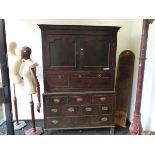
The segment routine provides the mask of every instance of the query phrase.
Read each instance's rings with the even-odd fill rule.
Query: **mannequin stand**
[[[32,97],[32,94],[31,96],[31,100],[30,104],[31,110],[31,114],[32,124],[32,128],[26,131],[25,134],[28,135],[39,135],[43,134],[43,132],[42,128],[38,127],[34,127],[37,126],[35,124],[35,120],[34,109],[34,105]]]
[[[17,101],[15,89],[15,84],[13,84],[14,92],[14,98],[13,103],[14,101],[14,106],[15,114],[16,122],[14,122],[14,130],[17,130],[21,129],[26,126],[26,123],[23,121],[19,121],[18,118],[18,112]]]

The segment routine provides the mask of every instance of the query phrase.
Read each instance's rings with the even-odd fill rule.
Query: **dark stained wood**
[[[147,43],[148,38],[149,24],[150,24],[155,20],[153,19],[143,19],[142,33],[141,40],[140,54],[139,63],[138,76],[137,87],[136,98],[135,109],[133,121],[130,126],[129,134],[133,135],[137,135],[142,134],[142,131],[141,116],[140,110],[141,106],[141,102],[143,86],[143,82],[145,66],[146,55]]]
[[[116,105],[115,120],[115,124],[120,126],[122,127],[126,127],[126,124],[127,116],[129,108],[131,96],[132,86],[133,75],[134,67],[134,61],[135,57],[133,52],[128,50],[124,50],[119,56],[118,65],[117,73],[116,84],[116,89],[117,93],[116,98]]]
[[[95,26],[55,25],[40,25],[42,36],[42,47],[44,79],[44,93],[43,97],[44,103],[44,122],[45,130],[85,128],[102,127],[110,127],[112,133],[114,125],[115,96],[115,86],[114,88],[115,76],[116,48],[117,42],[117,32],[121,27]]]
[[[9,73],[7,57],[7,51],[6,42],[5,25],[5,21],[2,19],[0,19],[0,63],[2,79],[2,87],[3,87],[2,89],[4,97],[4,103],[3,101],[5,108],[6,125],[6,134],[9,135],[14,135],[13,119],[12,114],[11,96],[10,87]]]

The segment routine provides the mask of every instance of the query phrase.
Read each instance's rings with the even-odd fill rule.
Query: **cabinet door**
[[[55,69],[57,70],[65,68],[66,69],[72,69],[76,68],[76,36],[72,35],[48,35],[47,38],[46,49],[47,55],[46,59],[47,63],[47,67],[51,69]]]
[[[92,69],[97,70],[103,70],[105,69],[110,70],[112,66],[112,60],[111,62],[113,48],[114,44],[113,43],[112,37],[108,36],[102,36],[88,35],[90,36],[85,36],[81,37],[80,41],[79,50],[78,48],[79,56],[79,65],[81,69],[92,70]],[[113,55],[114,57],[116,56],[114,55]]]

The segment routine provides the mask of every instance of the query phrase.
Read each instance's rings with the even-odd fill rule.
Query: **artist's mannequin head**
[[[21,59],[26,59],[24,60],[30,59],[31,52],[31,48],[30,48],[26,46],[24,46],[23,48],[22,46],[21,53]]]
[[[8,45],[8,52],[13,53],[11,54],[15,54],[15,50],[17,46],[17,43],[12,41],[12,43],[11,41]]]

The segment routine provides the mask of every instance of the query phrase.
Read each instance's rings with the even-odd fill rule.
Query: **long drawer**
[[[45,76],[45,88],[48,92],[49,91],[53,89],[73,89],[88,88],[92,89],[97,88],[101,88],[107,90],[113,90],[114,88],[114,73],[111,71],[90,72],[84,72],[80,71],[78,72],[59,72],[49,73],[46,75]]]
[[[96,115],[94,116],[87,116],[71,117],[51,117],[47,118],[47,122],[45,122],[45,129],[61,129],[59,128],[64,129],[75,128],[79,128],[96,127],[113,126],[113,119],[112,115]]]
[[[112,114],[112,104],[107,104],[91,105],[93,104],[89,105],[69,105],[63,104],[65,105],[57,106],[59,105],[50,106],[46,106],[46,114],[48,117],[61,116],[74,116],[91,115],[108,114]]]

